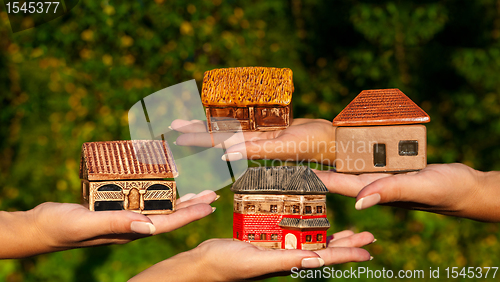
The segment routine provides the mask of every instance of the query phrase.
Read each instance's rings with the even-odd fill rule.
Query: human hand
[[[355,175],[321,171],[314,171],[332,193],[336,193],[357,198],[356,209],[365,209],[377,204],[382,204],[410,209],[427,211],[447,215],[463,217],[481,221],[500,221],[500,211],[498,211],[498,196],[500,192],[498,188],[499,172],[486,173],[475,170],[463,164],[457,163],[453,164],[440,164],[430,165],[420,171],[401,174],[392,174],[374,173]]]
[[[335,129],[330,121],[319,119],[303,119],[294,119],[291,125],[287,128],[282,130],[272,131],[243,132],[238,134],[230,133],[212,133],[212,137],[207,131],[205,122],[195,120],[191,121],[177,120],[173,121],[171,125],[172,129],[184,133],[176,139],[176,145],[184,146],[215,147],[221,148],[221,142],[228,149],[222,159],[232,161],[242,159],[273,159],[285,161],[299,161],[306,160],[321,163],[327,165],[332,165],[335,158]]]
[[[66,250],[73,248],[112,244],[123,244],[139,238],[161,233],[169,232],[208,215],[212,213],[212,207],[208,204],[215,200],[217,196],[213,191],[204,191],[197,195],[188,194],[178,199],[176,212],[166,215],[151,215],[147,216],[129,211],[105,211],[93,212],[81,205],[65,203],[44,203],[27,212],[1,213],[0,218],[1,225],[10,227],[4,228],[0,232],[4,245],[0,251],[0,258],[19,258],[43,253]]]
[[[351,231],[346,230],[328,237],[328,248],[316,251],[294,250],[273,250],[257,247],[249,243],[230,239],[212,239],[204,242],[194,249],[177,255],[159,263],[149,268],[132,278],[129,282],[150,281],[232,281],[252,278],[259,279],[271,276],[289,275],[293,268],[301,269],[316,268],[321,266],[351,262],[359,262],[371,260],[369,252],[360,248],[375,241],[372,234],[368,232],[355,234]]]

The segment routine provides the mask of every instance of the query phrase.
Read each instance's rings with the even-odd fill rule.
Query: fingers
[[[324,265],[340,264],[350,262],[358,262],[367,261],[371,259],[370,253],[365,250],[360,248],[346,247],[337,247],[335,248],[328,248],[316,251],[315,251],[324,261]]]
[[[391,174],[377,173],[369,174],[355,175],[349,174],[339,173],[328,171],[315,171],[316,175],[320,178],[327,188],[329,192],[351,197],[356,197],[365,186],[379,179],[386,178],[393,175]]]
[[[296,161],[299,157],[297,153],[297,142],[291,140],[287,140],[284,138],[279,137],[277,138],[267,138],[259,140],[255,140],[237,144],[228,148],[223,158],[232,161],[242,159],[270,159]]]
[[[355,234],[337,239],[329,242],[328,247],[353,247],[357,248],[362,247],[371,243],[374,241],[374,237],[371,233],[367,232],[360,232],[362,233]]]
[[[171,128],[179,132],[185,133],[204,132],[208,132],[207,130],[206,123],[205,121],[197,120],[185,121],[187,120],[175,119],[171,124]]]
[[[204,190],[206,191],[201,192],[198,194],[187,200],[183,201],[179,203],[178,201],[178,204],[176,208],[177,210],[185,208],[200,203],[209,204],[213,202],[217,199],[218,199],[218,195],[213,191],[209,190]]]
[[[431,195],[439,191],[438,186],[436,190],[431,188],[435,185],[428,183],[428,179],[417,174],[409,175],[402,174],[379,179],[368,185],[360,191],[356,198],[357,200],[355,208],[359,210],[365,209],[380,203],[399,202],[408,202],[425,203],[434,197]]]
[[[176,203],[179,204],[182,202],[184,202],[196,196],[196,194],[194,193],[189,193],[183,196],[178,199],[177,199]]]
[[[83,239],[89,238],[101,235],[120,234],[128,234],[133,233],[147,235],[152,235],[155,231],[155,227],[147,216],[128,211],[100,211],[98,212],[88,212],[83,216],[72,221],[72,227],[71,232],[75,237]]]
[[[327,242],[329,242],[333,240],[336,240],[341,239],[346,237],[351,236],[355,234],[353,231],[349,230],[343,230],[345,231],[338,232],[331,235],[327,237]]]
[[[150,215],[149,217],[153,223],[156,228],[156,232],[153,234],[158,234],[172,231],[204,217],[211,214],[213,211],[212,207],[208,204],[204,203],[198,203],[177,210],[174,213],[166,215]]]
[[[288,272],[293,268],[315,268],[320,267],[324,265],[323,259],[321,259],[319,255],[312,251],[296,250],[266,250],[259,256],[259,260],[252,260],[256,263],[251,267],[255,269],[266,270],[265,272],[255,275],[260,275],[268,273],[279,272]]]

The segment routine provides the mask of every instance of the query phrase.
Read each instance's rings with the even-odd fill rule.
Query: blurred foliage
[[[37,27],[13,34],[5,10],[0,13],[0,210],[26,210],[46,201],[79,202],[79,183],[78,170],[81,144],[88,141],[129,139],[127,111],[139,99],[168,86],[194,78],[200,86],[204,71],[221,67],[254,66],[288,67],[294,71],[294,116],[333,119],[362,89],[399,88],[431,115],[432,122],[428,124],[428,158],[430,163],[461,162],[480,170],[500,170],[500,81],[497,76],[500,66],[500,0],[461,1],[457,0],[383,1],[368,0],[306,1],[288,1],[157,0],[153,1],[81,1],[68,15]],[[376,259],[368,263],[342,265],[337,268],[367,266],[371,269],[421,269],[472,266],[500,266],[499,225],[378,206],[367,211],[354,211],[354,200],[336,195],[328,195],[331,232],[347,229],[372,231],[379,242],[368,247]],[[231,237],[232,193],[224,188],[214,214],[177,231],[123,245],[74,250],[19,260],[0,261],[0,281],[123,281],[154,263],[191,248],[211,237]],[[271,280],[279,281],[290,279],[281,277]]]

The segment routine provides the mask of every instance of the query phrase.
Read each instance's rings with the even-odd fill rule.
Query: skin
[[[111,211],[93,212],[81,205],[65,203],[54,203],[50,202],[41,204],[29,211],[11,212],[0,211],[0,226],[9,226],[0,230],[0,237],[5,243],[0,250],[0,259],[22,258],[39,254],[76,248],[113,244],[123,244],[141,238],[171,231],[211,214],[213,210],[209,204],[213,202],[217,196],[213,191],[204,191],[197,195],[190,194],[178,199],[176,212],[168,215],[152,215],[148,216],[128,211]],[[143,233],[133,232],[132,227],[134,222],[148,223],[153,224],[155,231],[150,235],[150,229]]]
[[[368,232],[355,234],[351,231],[342,231],[329,237],[328,248],[316,251],[292,250],[273,250],[256,247],[250,243],[228,239],[212,239],[204,242],[194,249],[177,255],[154,265],[132,278],[128,282],[153,281],[200,281],[200,274],[203,274],[202,281],[236,281],[244,279],[260,279],[272,276],[289,275],[294,267],[302,269],[302,260],[310,258],[321,258],[325,265],[329,265],[350,262],[359,262],[371,260],[370,254],[361,247],[374,242],[374,236]]]
[[[382,204],[411,209],[419,210],[489,222],[500,222],[500,211],[498,201],[500,190],[497,185],[500,181],[500,172],[480,172],[465,165],[457,164],[440,164],[430,165],[421,171],[399,174],[369,173],[357,175],[343,174],[330,171],[315,171],[331,192],[351,197],[356,197],[357,201],[356,205],[357,209],[365,209],[376,204]],[[216,140],[219,134],[221,140],[227,140],[227,153],[241,152],[243,158],[254,159],[271,159],[295,161],[312,160],[331,165],[336,155],[325,148],[317,152],[302,152],[294,150],[295,146],[288,146],[284,150],[278,146],[284,143],[289,144],[308,144],[309,148],[315,148],[320,141],[330,144],[335,143],[335,128],[330,121],[318,119],[295,119],[290,127],[283,130],[267,132],[245,132],[241,134],[229,137],[220,133],[213,134]],[[211,146],[211,142],[205,143],[199,141],[195,136],[207,136],[204,122],[199,121],[187,121],[177,120],[172,123],[172,128],[181,132],[185,133],[178,138],[178,145],[203,146]],[[316,143],[312,143],[313,135]],[[321,154],[327,157],[321,159]]]
[[[176,120],[172,122],[171,128],[177,131],[184,133],[176,139],[176,144],[182,146],[189,146],[212,147],[212,136],[216,147],[220,148],[222,142],[227,149],[226,154],[237,153],[241,153],[243,159],[269,159],[287,161],[299,161],[306,160],[320,162],[327,165],[332,164],[335,157],[335,148],[330,141],[334,141],[335,130],[330,121],[319,119],[294,119],[291,125],[287,129],[275,131],[232,133],[214,133],[211,137],[207,130],[204,122],[197,120],[190,121]]]

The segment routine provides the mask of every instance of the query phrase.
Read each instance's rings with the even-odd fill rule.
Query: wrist
[[[492,222],[500,222],[500,203],[498,199],[500,198],[500,189],[498,189],[498,184],[500,181],[500,172],[495,171],[483,172],[475,170],[476,176],[476,184],[473,189],[474,196],[469,204],[469,210],[472,216],[470,218],[481,221]]]

